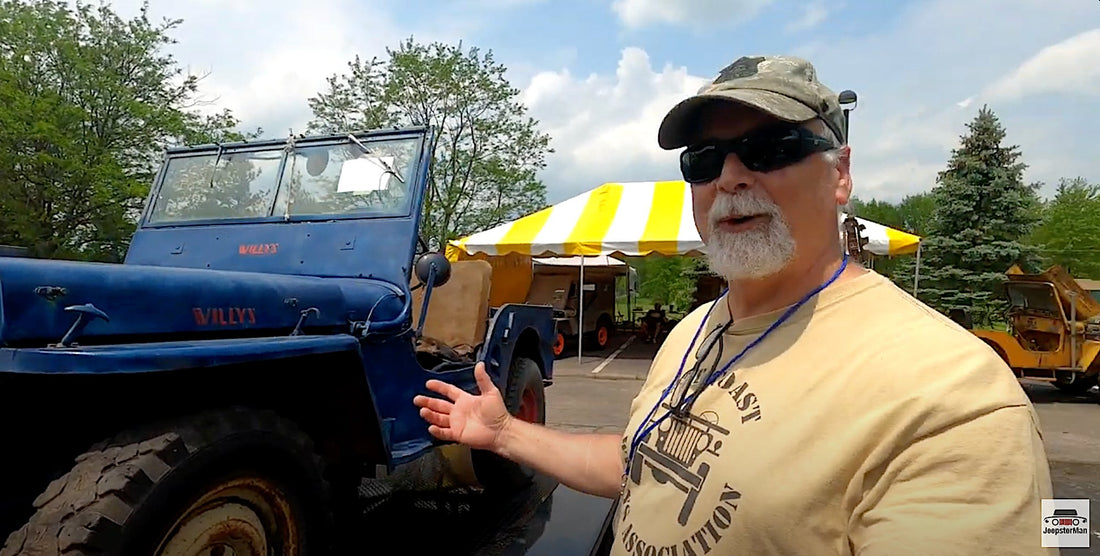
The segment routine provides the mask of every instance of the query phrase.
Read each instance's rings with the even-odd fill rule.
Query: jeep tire
[[[591,337],[595,350],[604,350],[608,347],[612,335],[615,331],[615,327],[613,322],[607,314],[601,316],[598,320],[595,332],[591,333]]]
[[[10,535],[0,551],[0,556],[130,556],[188,556],[212,554],[267,554],[280,556],[324,554],[321,544],[330,535],[327,493],[321,464],[308,437],[290,422],[269,412],[241,409],[208,412],[163,424],[127,431],[99,444],[77,457],[74,468],[53,482],[34,500],[35,513],[23,527]]]
[[[511,414],[522,420],[539,424],[545,424],[545,395],[542,374],[536,362],[526,357],[516,357],[511,366],[506,387],[503,394],[505,404]],[[481,450],[472,450],[471,456],[475,474],[480,485],[487,491],[507,493],[521,489],[530,484],[535,474],[533,470],[490,452]]]
[[[1076,395],[1085,393],[1093,387],[1097,385],[1100,375],[1096,374],[1090,375],[1085,375],[1081,373],[1056,373],[1056,379],[1053,384],[1061,390],[1070,394]]]

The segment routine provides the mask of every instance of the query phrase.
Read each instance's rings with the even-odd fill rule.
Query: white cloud
[[[523,92],[523,100],[545,131],[551,134],[554,153],[548,159],[548,168],[543,177],[548,185],[548,201],[556,202],[606,182],[679,179],[676,151],[664,151],[657,146],[656,135],[660,121],[673,104],[694,93],[707,79],[690,75],[684,69],[667,66],[658,71],[653,68],[645,51],[638,48],[622,49],[615,75],[578,77],[566,70],[538,73]]]
[[[530,6],[542,3],[547,0],[455,0],[452,5],[463,9],[482,10],[496,10]]]
[[[1054,100],[1037,98],[1026,104],[980,94],[986,84],[999,82],[1003,76],[1021,73],[1025,81],[1063,88],[1066,81],[1056,69],[1068,59],[1085,66],[1082,52],[1093,52],[1092,59],[1097,59],[1089,29],[1094,26],[1095,3],[1052,3],[1041,0],[926,0],[907,5],[899,16],[866,33],[841,35],[830,41],[812,39],[797,50],[808,52],[822,79],[836,89],[852,88],[860,94],[859,108],[852,114],[853,169],[857,196],[895,201],[907,195],[930,190],[970,122],[983,105],[991,107],[1007,131],[1007,143],[1019,145],[1027,168],[1024,179],[1051,185],[1062,175],[1084,175],[1093,181],[1100,181],[1100,169],[1084,164],[1056,164],[1049,161],[1090,161],[1100,158],[1100,146],[1084,137],[1100,124],[1100,113],[1090,107],[1096,97]],[[1042,72],[1024,73],[1020,61],[1040,57]],[[974,21],[982,21],[983,31],[974,33]],[[1100,82],[1089,77],[1093,90],[1100,88]]]
[[[895,164],[880,164],[865,162],[859,150],[853,150],[852,176],[853,180],[853,195],[866,201],[873,198],[883,200],[898,201],[907,194],[917,193],[927,188],[928,184],[945,167],[942,162],[924,162],[912,159],[902,159]]]
[[[805,6],[801,17],[791,22],[785,26],[785,31],[789,34],[809,30],[823,23],[829,16],[830,10],[823,0],[816,0]],[[840,9],[844,4],[835,2],[832,6],[834,10]]]
[[[392,47],[411,33],[396,24],[381,0],[330,0],[307,3],[290,0],[203,0],[171,4],[154,4],[150,11],[151,19],[166,17],[184,21],[169,34],[179,42],[168,49],[179,63],[193,73],[207,76],[200,84],[200,97],[209,103],[200,109],[213,112],[228,108],[241,120],[243,129],[263,127],[266,136],[285,136],[292,127],[295,133],[303,132],[312,115],[306,100],[326,88],[325,79],[333,74],[344,73],[356,53],[367,59],[374,56],[385,57],[385,47]],[[123,18],[136,14],[141,3],[134,0],[118,0],[113,7]],[[453,38],[447,29],[436,32],[419,29],[415,38],[419,41]]]
[[[615,0],[612,7],[624,25],[631,28],[638,28],[653,24],[665,23],[678,25],[699,26],[708,26],[731,25],[752,19],[774,0]]]
[[[975,0],[964,4],[949,0],[930,0],[907,6],[895,21],[862,34],[847,34],[828,40],[812,37],[804,44],[788,49],[812,59],[823,79],[837,90],[852,88],[861,95],[852,123],[854,177],[857,196],[894,201],[930,189],[977,110],[986,100],[976,92],[1046,45],[1061,42],[1086,11],[1081,5],[1053,8],[1042,0]],[[555,150],[543,175],[552,203],[608,181],[678,179],[676,153],[658,149],[655,138],[660,119],[674,103],[691,94],[708,78],[671,65],[656,70],[643,49],[623,49],[615,75],[576,76],[565,70],[536,74],[525,91],[525,100],[553,138]],[[1100,182],[1100,172],[1083,164],[1065,165],[1068,155],[1077,160],[1100,159],[1100,153],[1091,141],[1073,144],[1076,154],[1066,155],[1067,145],[1039,138],[1057,136],[1060,125],[1073,127],[1077,114],[1041,134],[1028,132],[1036,126],[1020,113],[997,108],[1011,143],[1020,144],[1029,170],[1024,179],[1055,183],[1062,172],[1083,173]],[[646,0],[617,0],[613,7],[626,25],[636,27],[656,23],[696,24],[714,21],[723,10],[719,3]],[[830,13],[811,5],[793,26],[817,24]],[[767,2],[738,2],[750,10],[726,10],[725,14],[759,11]],[[1079,40],[1069,43],[1077,53],[1091,42]],[[976,19],[988,27],[982,34],[972,33]],[[1029,21],[1025,39],[1019,35],[1019,21]]]
[[[1087,136],[1100,124],[1100,114],[1083,91],[1099,91],[1100,30],[1094,29],[1095,2],[1050,3],[1046,0],[915,0],[893,18],[865,31],[809,34],[804,43],[776,46],[813,60],[823,79],[837,90],[852,88],[861,98],[852,121],[856,194],[890,200],[929,189],[979,106],[990,103],[1008,130],[1008,140],[1022,146],[1029,179],[1055,183],[1058,177],[1080,175],[1100,183],[1100,147]],[[305,99],[325,87],[325,77],[342,72],[353,55],[384,56],[385,48],[415,33],[418,42],[476,37],[487,11],[465,10],[457,6],[516,7],[541,0],[466,0],[440,8],[414,29],[400,26],[390,12],[407,8],[377,0],[332,0],[308,5],[290,0],[199,0],[192,2],[154,5],[153,17],[182,17],[185,23],[171,34],[181,41],[170,48],[177,59],[199,73],[210,72],[202,93],[242,117],[245,128],[263,126],[268,136],[284,135],[291,126],[299,132],[311,116]],[[509,75],[556,148],[543,175],[551,203],[608,181],[677,179],[676,154],[656,147],[657,126],[669,107],[695,91],[722,66],[687,69],[679,64],[692,63],[711,44],[671,47],[678,59],[670,64],[655,61],[640,47],[620,50],[616,71],[582,76],[567,69],[603,56],[581,36],[563,35],[557,50],[542,50],[535,56],[514,42],[495,48],[498,59],[508,58]],[[774,0],[615,0],[613,10],[626,26],[637,28],[654,24],[728,26],[761,13]],[[809,4],[792,28],[835,13],[836,4]],[[116,9],[134,14],[139,0],[116,0]],[[1052,103],[1044,92],[1081,92]],[[974,21],[982,21],[983,32],[974,32]],[[829,7],[822,17],[814,6]]]
[[[977,110],[989,101],[975,92],[1038,52],[1067,50],[1043,48],[1053,43],[1081,44],[1082,40],[1068,41],[1058,31],[1081,14],[1052,11],[1048,5],[1032,0],[1008,0],[1004,18],[990,17],[993,0],[981,0],[961,7],[950,0],[934,0],[909,9],[894,28],[862,36],[807,43],[802,50],[818,66],[820,76],[836,90],[851,88],[860,94],[859,108],[852,114],[853,171],[857,196],[894,201],[932,188]],[[615,74],[576,76],[566,70],[538,73],[523,93],[534,115],[552,135],[555,149],[544,175],[551,203],[608,181],[678,179],[676,153],[658,149],[654,138],[661,118],[675,102],[693,93],[708,78],[671,65],[655,69],[646,52],[635,47],[623,50]],[[1020,145],[1028,168],[1025,180],[1054,184],[1061,175],[1083,175],[1100,182],[1100,172],[1086,162],[1100,158],[1100,150],[1093,141],[1071,139],[1085,132],[1075,126],[1083,119],[1100,126],[1100,117],[1073,113],[1071,108],[1054,106],[1046,113],[992,106],[1008,132],[1007,143]],[[988,36],[1007,36],[1021,15],[1032,23],[1031,44],[1015,39],[1009,44],[988,41]],[[966,30],[980,13],[992,30],[977,37]]]
[[[1029,96],[1053,93],[1065,93],[1087,95],[1100,95],[1100,28],[1081,33],[1056,44],[1045,47],[1014,70],[988,87],[984,95],[991,100],[1019,100]]]

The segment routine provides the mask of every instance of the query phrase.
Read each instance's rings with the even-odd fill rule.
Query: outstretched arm
[[[512,418],[502,434],[502,441],[494,451],[509,459],[531,467],[556,479],[570,488],[595,495],[614,499],[619,493],[624,466],[619,448],[622,437],[614,434],[570,433]]]
[[[475,449],[488,450],[554,478],[569,487],[582,492],[610,498],[618,495],[624,464],[619,450],[620,436],[612,434],[581,434],[559,431],[518,419],[508,413],[502,397],[485,370],[483,363],[479,362],[473,371],[481,394],[473,395],[453,385],[436,380],[429,380],[426,385],[429,390],[441,394],[445,399],[417,395],[413,401],[420,408],[420,414],[429,424],[429,432],[439,439],[461,443]]]

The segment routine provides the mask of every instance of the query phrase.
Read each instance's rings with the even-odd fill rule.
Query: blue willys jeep
[[[433,134],[427,127],[172,149],[167,152],[123,264],[40,260],[24,256],[0,257],[0,412],[4,423],[0,517],[1,554],[117,555],[318,554],[329,548],[349,514],[362,479],[384,476],[433,452],[469,471],[452,473],[488,490],[506,491],[528,482],[531,472],[488,454],[439,445],[411,401],[433,377],[476,393],[473,365],[482,360],[514,413],[534,422],[545,421],[543,389],[552,380],[552,308],[526,305],[488,306],[492,270],[484,260],[450,263],[420,240],[419,225],[426,194]]]

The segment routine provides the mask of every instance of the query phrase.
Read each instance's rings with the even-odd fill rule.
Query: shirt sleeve
[[[1058,555],[1058,548],[1043,548],[1041,544],[1041,499],[1052,497],[1050,473],[1036,417],[1030,406],[1013,406],[996,410],[956,424],[911,442],[886,464],[864,476],[863,499],[858,503],[849,523],[849,538],[853,554],[858,556],[913,555]]]

